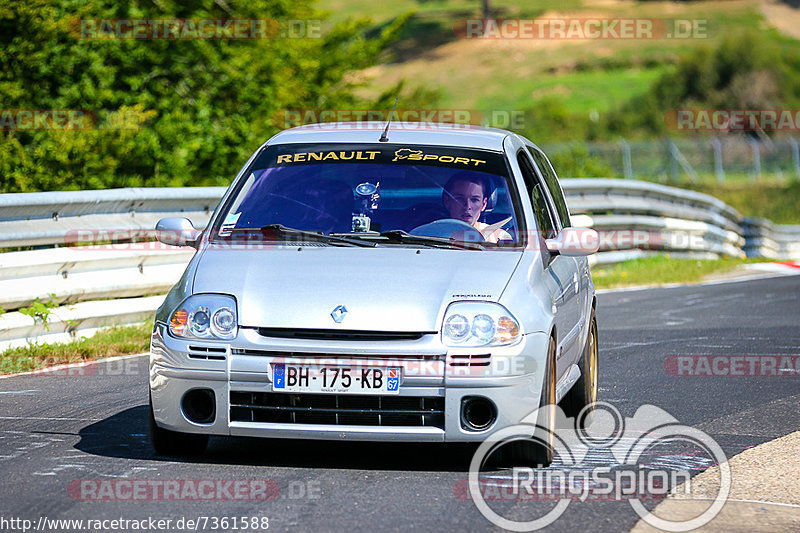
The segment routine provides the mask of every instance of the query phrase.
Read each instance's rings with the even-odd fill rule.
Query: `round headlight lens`
[[[489,315],[483,314],[479,314],[474,317],[472,327],[472,335],[482,343],[488,343],[493,340],[495,333],[495,324],[493,320]]]
[[[189,319],[190,331],[195,335],[201,336],[207,333],[210,323],[210,314],[208,308],[204,307],[198,307],[190,314]]]
[[[454,314],[447,319],[444,326],[444,332],[445,336],[452,340],[457,342],[462,341],[468,337],[470,333],[470,325],[468,320],[464,315],[458,314]]]
[[[235,315],[232,309],[225,307],[215,311],[212,319],[213,323],[213,330],[221,336],[228,336],[233,332],[236,326],[236,320]]]

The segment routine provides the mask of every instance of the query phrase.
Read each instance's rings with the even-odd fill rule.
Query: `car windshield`
[[[279,144],[267,148],[255,160],[226,203],[214,229],[216,238],[227,238],[244,233],[263,233],[265,229],[288,228],[327,235],[338,234],[367,239],[380,236],[407,237],[406,233],[416,237],[435,237],[458,241],[472,241],[515,245],[521,231],[515,191],[503,153],[483,150],[433,146],[330,144]]]

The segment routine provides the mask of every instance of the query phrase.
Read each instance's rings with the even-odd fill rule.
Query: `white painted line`
[[[149,353],[139,353],[141,354],[136,354],[117,356],[94,360],[85,361],[78,363],[67,364],[44,368],[20,373],[0,375],[0,379],[30,375],[45,374],[51,373],[65,369],[83,367],[92,364],[96,364],[111,361],[123,360],[133,358],[149,355]]]
[[[796,508],[800,508],[800,505],[781,503],[771,502],[759,500],[733,499],[729,499],[731,498],[725,500],[726,503],[730,502],[745,503],[754,503],[768,505],[789,507]],[[716,501],[712,498],[674,498],[668,498],[663,501]]]
[[[101,421],[106,419],[100,418],[83,418],[61,417],[37,417],[15,416],[0,416],[0,420],[36,420],[59,421]]]
[[[620,292],[626,292],[656,289],[666,289],[684,287],[697,287],[758,280],[800,275],[800,270],[791,268],[787,268],[786,270],[766,272],[762,274],[745,275],[737,278],[713,280],[695,283],[673,283],[657,285],[641,285],[629,287],[622,287],[606,289],[596,289],[596,294],[602,294]]]
[[[27,394],[29,393],[38,392],[37,388],[32,390],[28,390],[10,391],[0,391],[0,395],[3,394]]]

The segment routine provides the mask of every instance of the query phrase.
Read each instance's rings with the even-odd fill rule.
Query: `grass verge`
[[[800,203],[800,181],[794,181],[788,184],[766,180],[762,182],[750,183],[725,183],[719,184],[711,183],[688,185],[688,188],[711,195],[721,200],[746,216],[767,218],[777,224],[800,224],[800,211],[798,207]]]
[[[67,343],[45,344],[37,344],[24,347],[12,348],[0,353],[0,374],[25,372],[62,364],[69,364],[115,356],[142,353],[149,349],[150,336],[152,326],[147,324],[133,326],[117,327],[101,331],[91,337]]]
[[[711,260],[672,258],[667,254],[622,262],[608,267],[594,267],[591,272],[596,289],[601,289],[645,285],[679,283],[691,284],[703,281],[710,276],[727,273],[743,265],[768,261],[768,259],[754,258],[750,259],[726,258]]]

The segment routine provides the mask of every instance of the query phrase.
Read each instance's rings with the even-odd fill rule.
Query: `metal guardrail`
[[[194,249],[168,249],[154,242],[131,243],[139,239],[153,239],[156,220],[168,216],[186,216],[198,227],[204,227],[225,191],[224,187],[194,188],[151,188],[31,193],[0,194],[0,249],[26,248],[0,254],[0,306],[10,312],[0,315],[0,349],[30,340],[61,339],[91,331],[103,326],[136,322],[151,316],[164,297],[148,295],[163,294],[178,280]],[[657,184],[630,180],[581,178],[561,180],[571,212],[575,213],[573,224],[596,228],[601,233],[601,252],[591,260],[597,264],[607,264],[660,251],[695,257],[758,255],[783,259],[800,258],[800,226],[781,227],[764,220],[744,219],[733,209],[712,196]],[[37,298],[59,304],[46,328],[43,324],[14,310],[29,306]],[[616,238],[623,232],[638,232],[648,238],[645,246],[635,238]],[[127,242],[117,248],[115,241]]]
[[[647,182],[600,178],[588,179],[581,178],[561,180],[571,212],[584,215],[578,218],[582,223],[599,231],[601,235],[601,251],[643,248],[686,253],[726,255],[736,257],[743,256],[744,240],[740,223],[742,218],[738,212],[718,199],[704,194]],[[612,233],[627,232],[642,230],[647,242],[609,238]]]
[[[776,259],[795,259],[800,258],[800,225],[789,225],[779,226],[766,219],[760,218],[745,218],[742,223],[743,231],[746,241],[744,248],[745,253],[749,256]]]
[[[87,191],[74,191],[0,194],[0,248],[59,245],[78,240],[85,241],[94,231],[100,241],[104,235],[111,241],[111,232],[125,232],[142,237],[152,236],[158,219],[168,216],[186,216],[201,226],[206,223],[225,191],[226,187],[199,187],[195,188],[135,188]]]

